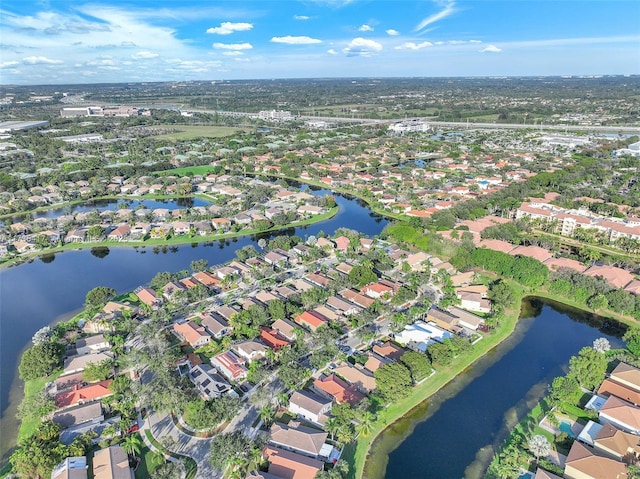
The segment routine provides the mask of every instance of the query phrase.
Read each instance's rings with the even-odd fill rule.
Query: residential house
[[[610,283],[614,288],[623,288],[628,284],[635,279],[633,275],[627,271],[623,269],[611,266],[601,265],[593,265],[583,272],[584,275],[595,277],[600,277]]]
[[[134,479],[134,472],[129,466],[129,462],[128,455],[121,446],[115,445],[95,452],[93,459],[93,473],[94,479]]]
[[[171,281],[164,285],[162,289],[164,297],[168,300],[173,300],[175,294],[181,291],[185,291],[187,289],[183,285],[178,282]]]
[[[363,294],[373,299],[383,299],[390,298],[394,292],[394,288],[379,281],[365,286],[360,290]]]
[[[399,360],[406,351],[406,350],[399,346],[389,341],[382,344],[374,344],[372,351],[377,354],[385,358],[395,361]]]
[[[62,408],[97,400],[111,395],[112,393],[109,387],[111,380],[105,380],[99,382],[90,384],[85,386],[77,385],[70,390],[59,393],[55,396],[55,403],[58,408]]]
[[[265,255],[264,259],[266,263],[275,266],[279,266],[281,267],[287,264],[289,258],[285,255],[275,251],[271,251]]]
[[[366,296],[354,290],[350,289],[345,289],[339,292],[340,295],[347,300],[361,307],[366,309],[370,307],[375,301],[375,299]]]
[[[640,406],[640,392],[629,388],[607,377],[602,383],[598,391],[598,395],[606,397],[612,396],[612,395],[629,402],[637,406]]]
[[[134,290],[134,292],[141,302],[153,309],[155,309],[162,304],[161,298],[157,295],[155,291],[149,288],[139,287]]]
[[[288,411],[312,423],[323,426],[328,418],[328,414],[331,410],[332,400],[323,397],[306,390],[301,390],[293,393],[289,401]]]
[[[218,314],[224,318],[227,322],[230,322],[233,316],[238,313],[238,310],[231,306],[222,306],[217,309],[218,310],[213,311]]]
[[[597,455],[591,450],[578,441],[574,441],[566,461],[564,475],[565,479],[627,479],[626,466],[622,463],[612,459]]]
[[[464,310],[457,307],[451,307],[447,310],[458,318],[458,325],[470,330],[475,331],[483,325],[484,325],[485,321],[484,319],[476,315]]]
[[[103,334],[97,334],[89,337],[78,339],[76,342],[76,351],[77,355],[82,355],[101,352],[107,350],[111,347],[109,343],[105,338]]]
[[[483,313],[490,313],[491,309],[491,301],[483,297],[482,293],[461,289],[460,289],[455,291],[460,303],[460,307],[467,310]]]
[[[211,337],[204,327],[197,324],[191,321],[187,321],[182,323],[174,323],[173,328],[176,334],[181,338],[186,341],[194,348],[198,348],[209,343],[211,339]]]
[[[234,381],[240,380],[246,378],[248,371],[243,362],[231,351],[226,351],[211,358],[211,364],[228,379]]]
[[[266,358],[266,352],[267,348],[262,344],[254,340],[247,340],[242,342],[235,344],[233,348],[237,353],[239,357],[244,359],[248,363],[249,363],[255,360],[260,360]]]
[[[104,420],[104,417],[100,401],[96,401],[94,402],[85,403],[58,411],[53,414],[52,421],[57,424],[59,424],[62,428],[66,428],[93,421],[100,421]]]
[[[640,369],[622,362],[621,361],[610,374],[610,379],[629,388],[640,392]]]
[[[630,434],[619,429],[610,424],[604,424],[600,429],[594,439],[594,448],[599,454],[609,457],[618,461],[622,461],[629,458],[634,458],[634,461],[640,457],[640,440],[637,435]]]
[[[326,318],[317,313],[313,311],[304,311],[294,319],[295,323],[307,328],[312,331],[315,331],[322,326],[326,325],[328,322]]]
[[[364,368],[372,373],[379,369],[382,365],[388,364],[392,362],[391,360],[387,358],[375,353],[376,352],[369,351],[367,354],[367,360],[365,364],[364,363]]]
[[[283,449],[292,451],[314,458],[324,457],[327,458],[332,449],[330,445],[325,445],[328,433],[322,430],[303,426],[297,421],[292,421],[287,425],[276,422],[271,427],[268,442]]]
[[[328,287],[331,284],[332,280],[323,274],[319,273],[309,273],[303,278],[311,283],[317,286],[324,288]],[[296,284],[296,288],[298,289]]]
[[[281,479],[314,479],[318,473],[324,469],[324,463],[316,459],[310,458],[297,453],[267,446],[262,453],[269,463],[268,472]]]
[[[365,396],[359,392],[355,386],[349,384],[334,374],[324,375],[316,379],[313,384],[314,390],[325,397],[332,398],[336,403],[340,404],[346,402],[353,406],[359,403]]]
[[[289,321],[282,319],[278,319],[272,323],[271,328],[277,331],[279,335],[283,337],[287,340],[291,342],[295,341],[296,337],[296,326]]]
[[[291,344],[288,340],[284,339],[279,333],[278,330],[272,328],[261,326],[260,329],[260,339],[270,348],[277,351]]]
[[[201,323],[207,330],[215,339],[219,339],[231,333],[232,329],[225,319],[214,311],[209,313],[201,313]]]
[[[63,375],[84,371],[88,364],[92,363],[96,364],[105,361],[114,359],[112,355],[105,352],[99,352],[97,353],[92,353],[72,356],[67,358],[64,363],[64,368]]]
[[[204,400],[209,400],[218,398],[232,390],[231,385],[220,376],[212,366],[205,364],[200,364],[193,367],[189,372],[189,377],[196,387]]]
[[[366,369],[360,364],[353,365],[345,361],[341,361],[336,366],[333,372],[343,378],[351,384],[357,387],[363,393],[368,394],[376,388],[376,381],[373,373]]]
[[[63,461],[54,468],[51,474],[51,479],[87,479],[88,475],[88,470],[87,461],[85,456],[66,457]]]
[[[107,236],[108,240],[122,241],[127,240],[131,231],[131,227],[127,224],[122,224],[124,225],[120,225],[110,232]]]
[[[440,328],[433,323],[426,323],[423,321],[419,320],[405,327],[404,330],[395,335],[395,340],[402,345],[409,345],[420,351],[425,352],[429,345],[437,341],[439,342],[452,336],[450,332]]]
[[[347,316],[361,312],[362,308],[352,303],[335,296],[331,296],[327,299],[326,304],[341,314]]]
[[[630,433],[640,435],[640,408],[635,407],[629,403],[615,396],[610,396],[602,406],[599,411],[599,419],[602,424],[611,424],[618,428]]]
[[[84,242],[86,238],[87,233],[87,229],[71,229],[66,235],[64,239],[64,243],[77,243]]]
[[[463,330],[458,324],[459,319],[456,315],[433,306],[428,310],[427,317],[427,322],[433,322],[438,326],[452,332],[459,332]]]
[[[216,277],[210,273],[204,271],[200,271],[193,274],[193,278],[205,286],[210,289],[217,289],[221,285],[221,281]]]

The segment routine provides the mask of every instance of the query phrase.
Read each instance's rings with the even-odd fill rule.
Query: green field
[[[221,126],[211,126],[189,125],[159,125],[157,128],[175,130],[175,132],[156,136],[157,139],[165,139],[176,140],[202,138],[218,138],[230,136],[240,131],[245,131],[241,128]]]
[[[162,176],[185,176],[190,174],[197,175],[206,175],[215,171],[214,167],[207,165],[203,165],[201,166],[193,166],[178,168],[173,169],[169,170],[156,171],[155,174]]]

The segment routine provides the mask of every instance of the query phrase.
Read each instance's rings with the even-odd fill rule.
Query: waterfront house
[[[155,291],[149,288],[139,287],[134,290],[134,292],[141,302],[153,309],[155,309],[162,304],[161,298],[157,295]]]
[[[597,455],[591,450],[578,441],[574,441],[566,461],[564,475],[565,479],[626,479],[627,476],[625,464],[606,457]]]
[[[618,461],[622,461],[626,458],[632,458],[637,461],[640,456],[640,448],[638,436],[625,432],[615,427],[611,424],[605,424],[599,430],[594,439],[593,444],[595,450],[600,454],[609,457]]]
[[[55,396],[55,403],[58,408],[63,408],[104,398],[111,395],[112,393],[109,387],[111,380],[106,380],[84,386],[78,385],[69,390],[59,393]]]
[[[368,394],[376,388],[376,381],[374,375],[368,370],[367,370],[360,364],[353,365],[345,361],[341,361],[335,366],[334,373],[343,378],[351,384],[357,387],[363,393]]]
[[[458,325],[470,330],[475,331],[481,326],[484,325],[485,322],[483,318],[457,307],[453,306],[448,309],[449,313],[455,315],[458,319]]]
[[[134,479],[134,472],[129,466],[129,462],[128,455],[121,446],[115,445],[95,452],[93,459],[93,473],[94,479]]]
[[[100,401],[96,401],[78,405],[58,411],[53,414],[52,421],[57,424],[59,424],[62,428],[66,428],[93,421],[100,421],[104,420],[101,402]]]
[[[437,341],[440,342],[445,339],[451,338],[451,333],[439,327],[432,323],[426,323],[423,321],[419,320],[407,326],[400,332],[395,335],[395,340],[402,345],[409,345],[420,351],[425,352],[430,344],[432,344]]]
[[[610,374],[610,378],[618,383],[636,391],[640,392],[640,369],[622,362],[621,361]]]
[[[633,434],[640,435],[640,408],[635,407],[629,403],[615,396],[610,396],[602,406],[599,411],[599,416],[600,422],[604,424],[609,423],[620,429]]]
[[[349,384],[345,381],[333,374],[321,376],[313,382],[313,387],[315,391],[324,396],[332,399],[339,404],[347,402],[352,406],[354,406],[360,402],[365,396],[359,392],[355,386]]]
[[[328,414],[331,410],[332,400],[323,397],[306,390],[301,390],[293,393],[289,401],[288,411],[312,423],[323,426],[328,418]]]
[[[401,347],[389,341],[382,344],[375,344],[372,349],[373,352],[385,358],[395,361],[399,360],[406,351]]]
[[[268,472],[281,479],[314,479],[318,473],[324,469],[324,463],[316,459],[310,458],[297,453],[277,448],[266,446],[263,451],[263,455],[267,460],[269,464]]]
[[[268,441],[270,444],[314,458],[322,457],[327,458],[332,450],[331,446],[325,443],[328,433],[322,430],[303,426],[298,421],[291,421],[289,424],[275,423],[271,426]]]
[[[92,363],[96,364],[105,361],[114,359],[112,355],[104,352],[98,352],[72,356],[67,358],[64,363],[64,368],[63,375],[84,371],[88,364]]]
[[[637,406],[640,406],[640,392],[629,388],[607,377],[602,383],[598,391],[598,395],[608,397],[613,395]]]
[[[111,347],[109,343],[105,338],[103,334],[94,335],[76,340],[76,351],[77,355],[82,355],[101,352],[110,349]]]
[[[127,224],[123,224],[118,226],[107,235],[108,240],[123,241],[127,239],[131,231],[131,227]]]
[[[162,287],[163,296],[170,301],[174,299],[175,294],[186,289],[183,285],[178,282],[170,281]]]

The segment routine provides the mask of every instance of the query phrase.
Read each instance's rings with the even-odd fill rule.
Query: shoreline
[[[521,316],[524,302],[529,299],[542,299],[554,302],[564,307],[581,311],[602,319],[610,319],[625,325],[638,324],[633,318],[627,317],[616,318],[609,311],[601,315],[576,304],[553,295],[545,291],[525,291],[521,285],[509,280],[516,292],[516,299],[513,303],[518,305],[517,310],[510,310],[503,320],[500,329],[492,336],[484,339],[494,339],[485,348],[466,358],[458,358],[450,365],[437,371],[426,381],[416,387],[408,397],[391,405],[382,411],[373,426],[370,435],[365,437],[359,436],[356,442],[346,446],[343,457],[353,467],[348,476],[353,479],[363,479],[373,449],[378,439],[397,422],[425,403],[430,398],[458,377],[470,369],[481,359],[488,355],[512,335]]]
[[[243,230],[216,235],[202,236],[198,235],[193,237],[181,235],[166,239],[151,239],[144,241],[99,241],[91,243],[70,243],[62,246],[31,252],[8,260],[0,264],[0,269],[16,266],[32,259],[67,251],[73,251],[97,248],[124,247],[134,248],[159,247],[166,247],[204,243],[255,235],[267,234],[294,228],[302,227],[319,223],[331,219],[339,213],[341,207],[337,205],[326,212],[304,220],[291,223],[287,225],[271,227],[265,230]]]

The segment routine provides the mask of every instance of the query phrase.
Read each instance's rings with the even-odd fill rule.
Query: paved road
[[[176,427],[169,415],[162,415],[152,412],[142,421],[141,428],[141,434],[148,429],[156,439],[169,437],[173,442],[169,449],[173,452],[193,458],[198,465],[196,479],[222,479],[223,475],[222,472],[211,467],[209,463],[209,455],[211,438],[200,438],[186,434]]]

